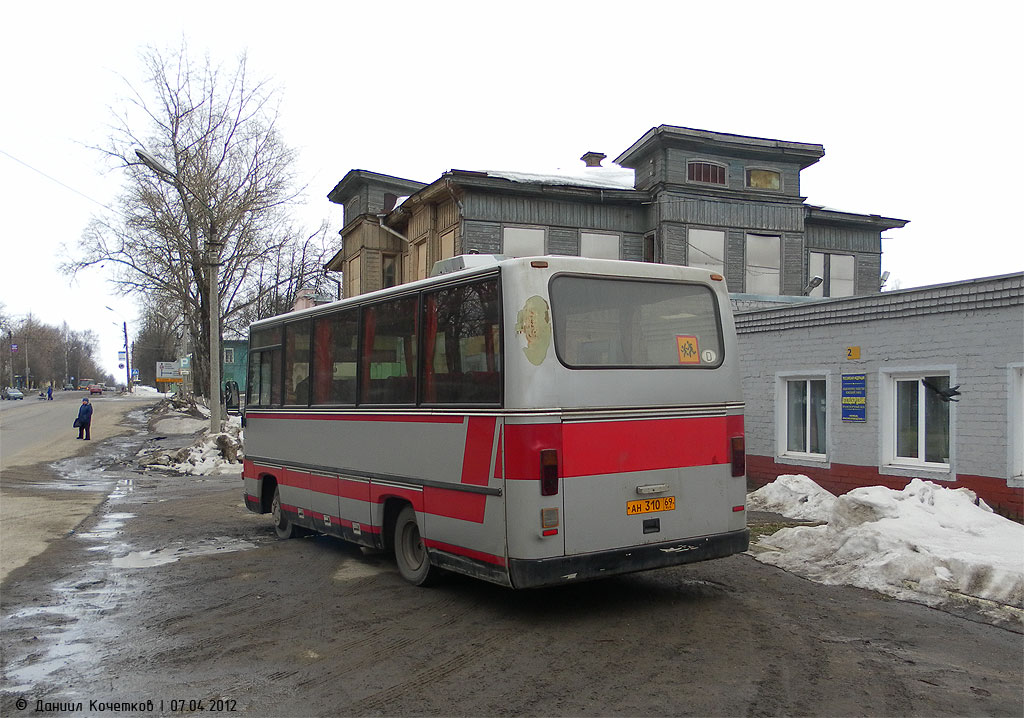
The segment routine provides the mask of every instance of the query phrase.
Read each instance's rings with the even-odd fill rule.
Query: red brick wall
[[[747,455],[746,459],[748,482],[752,488],[758,488],[774,480],[781,474],[804,474],[824,488],[837,495],[845,493],[855,488],[880,485],[897,490],[903,489],[912,479],[882,474],[875,467],[832,463],[829,469],[775,463],[772,457]],[[974,492],[998,513],[1019,520],[1024,519],[1024,488],[1009,488],[1005,479],[992,477],[958,474],[956,482],[935,482],[949,488],[967,488]]]

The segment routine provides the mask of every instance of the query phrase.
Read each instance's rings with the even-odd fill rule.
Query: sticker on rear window
[[[690,335],[676,335],[678,354],[678,359],[680,364],[697,364],[701,362],[697,337]]]

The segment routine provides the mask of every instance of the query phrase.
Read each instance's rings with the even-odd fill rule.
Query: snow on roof
[[[807,516],[827,518],[827,525],[784,528],[754,545],[756,559],[827,585],[848,584],[936,607],[968,602],[993,619],[1024,627],[1024,526],[997,515],[969,489],[949,489],[915,478],[901,492],[879,486],[855,489],[829,503],[826,492],[805,476],[780,476],[775,482],[749,495],[750,508],[764,507],[796,518]]]
[[[540,184],[594,187],[606,189],[629,190],[634,189],[634,170],[617,166],[607,167],[583,167],[567,169],[559,168],[549,172],[532,172],[493,170],[486,171],[487,176],[506,179],[514,182]]]

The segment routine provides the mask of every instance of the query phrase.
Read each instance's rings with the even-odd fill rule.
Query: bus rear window
[[[711,289],[703,285],[673,282],[561,275],[552,279],[550,286],[551,309],[556,352],[561,362],[571,368],[714,368],[721,364],[723,357],[722,337],[716,299]]]

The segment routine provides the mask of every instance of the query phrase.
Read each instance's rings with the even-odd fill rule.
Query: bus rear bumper
[[[509,559],[508,566],[512,584],[516,589],[568,583],[725,557],[746,551],[749,547],[749,528],[738,531],[692,539],[652,544],[608,551],[544,559]]]

